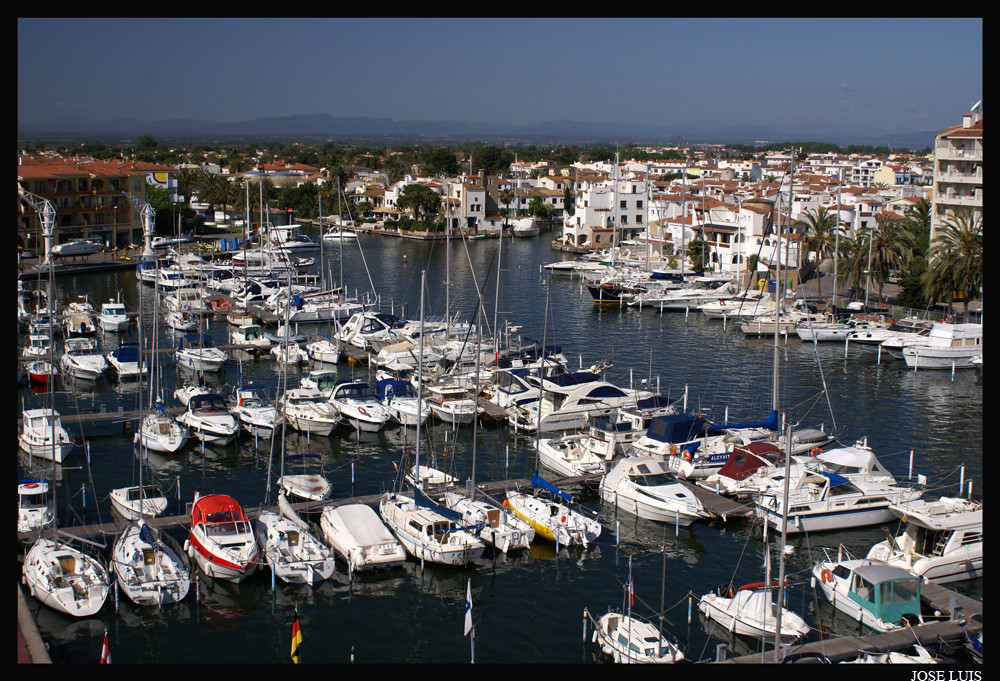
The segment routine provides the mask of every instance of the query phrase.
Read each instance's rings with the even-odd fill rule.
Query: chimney
[[[971,112],[963,115],[963,128],[969,128],[977,122],[977,115]]]

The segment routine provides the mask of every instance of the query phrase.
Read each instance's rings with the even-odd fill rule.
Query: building
[[[42,160],[23,156],[18,158],[18,185],[25,190],[50,201],[56,212],[53,239],[54,244],[64,243],[72,239],[90,239],[111,247],[143,243],[143,227],[140,215],[127,196],[126,192],[144,202],[147,198],[147,171],[132,168],[128,163],[87,160]],[[19,200],[17,230],[18,244],[40,254],[44,247],[40,217],[32,207]]]
[[[983,206],[983,126],[982,113],[976,111],[979,106],[964,115],[962,123],[942,131],[935,138],[934,182],[932,195],[931,240],[935,238],[945,221],[960,214],[967,214],[974,220],[982,218]]]
[[[648,198],[649,190],[648,183],[643,180],[610,180],[605,184],[584,190],[576,203],[572,213],[567,214],[563,228],[563,242],[568,245],[599,249],[617,245],[624,240],[633,239],[646,230],[649,203]]]

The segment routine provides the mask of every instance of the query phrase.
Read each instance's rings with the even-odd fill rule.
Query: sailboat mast
[[[782,619],[783,609],[782,604],[784,592],[785,570],[786,570],[784,548],[787,538],[788,507],[792,443],[792,428],[790,424],[787,429],[787,437],[785,461],[785,476],[783,492],[781,539],[779,550],[779,566],[776,631],[775,636],[775,650],[780,656]]]
[[[418,363],[417,410],[418,416],[416,434],[415,457],[415,479],[418,485],[420,480],[419,463],[419,453],[421,438],[421,424],[422,418],[419,417],[422,412],[423,398],[423,370],[424,338],[424,306],[425,270],[421,270],[421,277],[420,302],[420,334],[418,348]],[[416,491],[413,499],[417,498]]]

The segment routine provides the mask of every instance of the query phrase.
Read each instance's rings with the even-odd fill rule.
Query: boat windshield
[[[645,487],[652,487],[668,485],[677,483],[677,479],[674,473],[669,471],[661,471],[663,472],[650,473],[633,472],[629,474],[629,480],[637,485]]]

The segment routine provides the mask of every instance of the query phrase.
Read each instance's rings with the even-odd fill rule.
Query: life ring
[[[887,308],[887,305],[884,303],[881,304],[881,309],[884,310],[888,309]]]
[[[823,450],[819,447],[815,447],[810,450],[810,457],[814,457],[818,454],[822,454]]]
[[[824,583],[833,583],[833,575],[829,569],[823,569],[821,573],[821,581]]]
[[[677,445],[672,443],[670,446],[670,451],[671,455],[676,455],[678,450]]]
[[[689,450],[685,450],[683,456],[684,460],[690,462],[692,458],[691,452]]]
[[[367,413],[364,407],[360,406],[358,408],[359,413],[363,415],[367,415]]]

